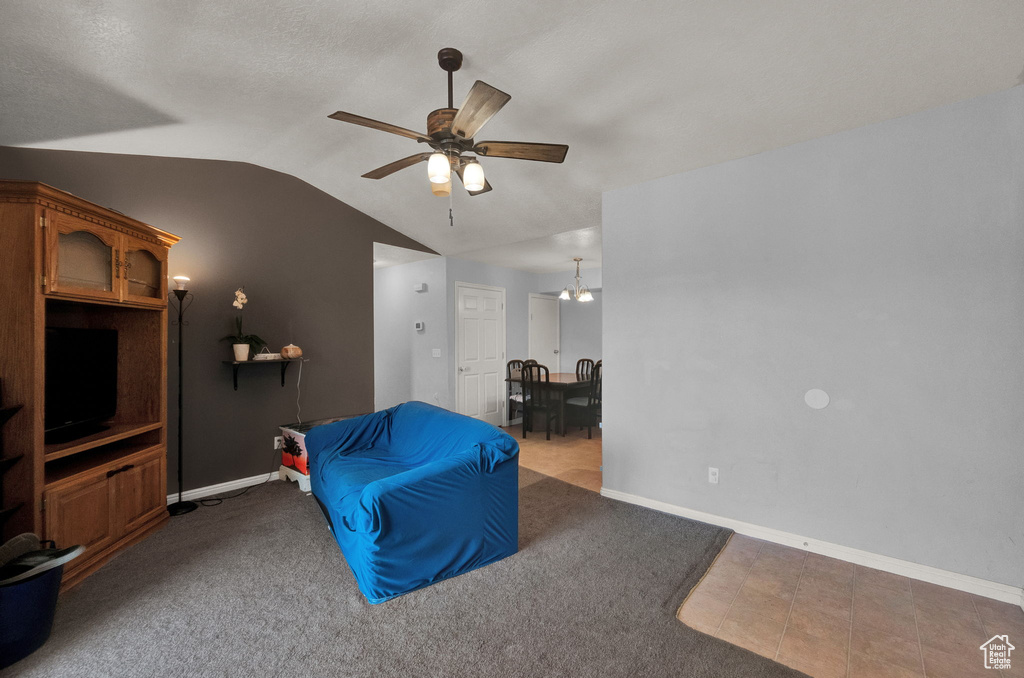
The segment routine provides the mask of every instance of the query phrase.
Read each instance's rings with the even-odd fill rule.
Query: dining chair
[[[571,408],[578,411],[582,410],[587,422],[588,439],[592,439],[592,427],[597,425],[601,418],[602,392],[602,361],[598,360],[594,365],[591,377],[590,389],[588,395],[568,398],[565,403],[566,409]]]
[[[522,360],[514,359],[508,361],[506,366],[507,386],[507,395],[509,403],[509,418],[510,420],[522,415],[524,396],[521,380],[522,369],[524,364]],[[514,378],[521,381],[512,381]]]
[[[576,364],[576,375],[578,380],[589,380],[595,363],[594,360],[587,358],[580,358]]]
[[[546,439],[550,441],[551,427],[551,421],[559,416],[559,403],[552,390],[549,386],[550,374],[548,367],[537,363],[525,362],[522,369],[522,378],[524,401],[524,410],[522,435],[526,440],[528,430],[532,430],[535,421],[535,417],[539,416],[543,418],[546,428]]]

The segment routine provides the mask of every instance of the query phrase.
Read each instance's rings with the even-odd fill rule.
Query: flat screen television
[[[47,327],[45,337],[45,440],[46,444],[66,442],[106,429],[103,423],[115,415],[117,403],[117,367],[118,345],[117,331],[108,329],[62,328]]]

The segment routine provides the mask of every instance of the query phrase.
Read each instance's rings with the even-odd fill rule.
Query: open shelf
[[[44,446],[44,458],[46,462],[62,458],[132,437],[147,432],[157,430],[163,427],[163,422],[144,422],[142,423],[123,423],[113,424],[106,430],[64,443],[48,444]]]
[[[133,455],[151,449],[162,449],[161,445],[152,443],[143,443],[120,441],[94,453],[73,457],[67,457],[58,461],[47,464],[45,470],[45,485],[47,489],[59,482],[85,472],[114,463]]]
[[[305,358],[281,359],[254,360],[240,361],[232,361],[224,360],[223,364],[232,366],[233,374],[233,382],[234,390],[238,391],[238,373],[239,367],[247,365],[266,364],[281,364],[281,386],[285,387],[285,375],[288,365],[294,362],[304,362],[309,360]]]

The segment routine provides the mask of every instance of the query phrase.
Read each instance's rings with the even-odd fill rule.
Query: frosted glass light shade
[[[428,164],[428,175],[432,183],[439,184],[450,182],[451,168],[448,158],[443,153],[435,152],[429,157]]]
[[[463,181],[466,189],[473,192],[482,190],[485,185],[485,180],[483,167],[477,162],[473,162],[466,165],[463,171]]]
[[[588,302],[593,300],[593,297],[589,289],[589,288],[584,287],[582,291],[578,297],[577,300],[581,302]]]
[[[431,182],[431,189],[434,196],[447,197],[450,195],[452,187],[452,183],[450,179],[444,183],[437,183]]]
[[[176,289],[181,290],[185,290],[190,279],[189,277],[185,276],[174,276],[173,279],[176,285]]]
[[[570,295],[569,288],[567,287],[563,289],[563,290],[559,296],[560,301],[561,300],[570,300]]]

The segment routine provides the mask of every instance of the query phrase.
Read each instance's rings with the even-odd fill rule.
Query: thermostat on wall
[[[418,322],[415,322],[414,327],[416,331],[423,331],[424,329],[424,322],[420,321],[416,321]]]

